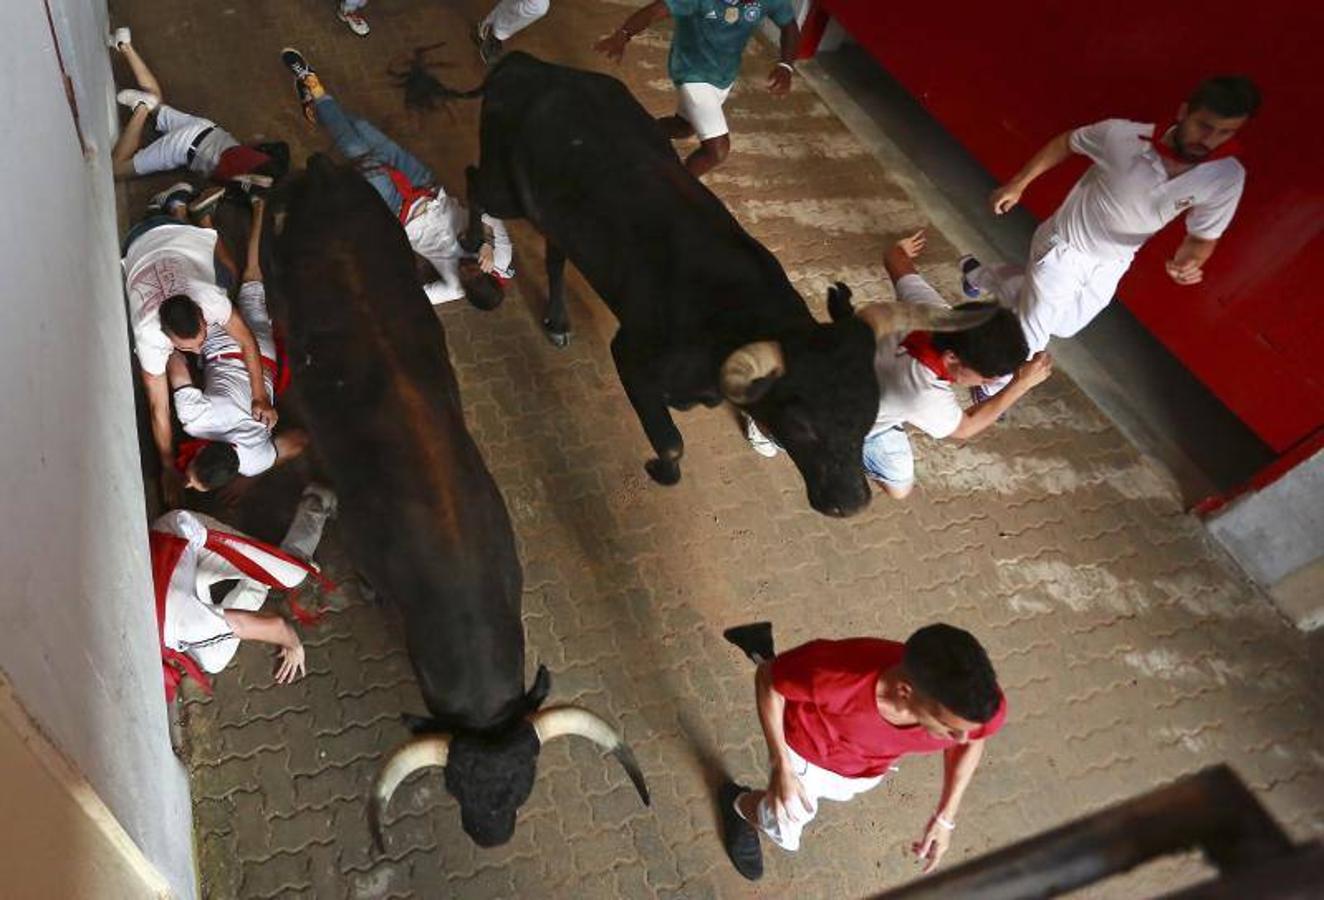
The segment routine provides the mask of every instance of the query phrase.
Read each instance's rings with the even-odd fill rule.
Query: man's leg
[[[163,93],[160,83],[139,55],[131,43],[121,43],[116,46],[129,65],[138,87],[142,90],[155,95],[159,99],[163,99]]]
[[[112,161],[113,173],[116,178],[129,178],[136,174],[133,158],[138,150],[146,124],[153,111],[145,104],[138,104],[134,109],[128,122],[122,131],[112,150]]]
[[[482,27],[491,29],[492,35],[498,40],[504,42],[547,14],[549,7],[549,0],[500,0],[483,21]]]
[[[903,499],[911,493],[915,484],[913,451],[909,438],[902,427],[893,427],[867,438],[863,447],[863,464],[870,479],[878,484],[893,499]]]
[[[306,561],[311,561],[322,534],[326,521],[335,513],[338,499],[330,489],[314,483],[305,488],[294,518],[281,543],[281,548]]]
[[[415,186],[427,186],[437,183],[434,174],[429,168],[371,123],[361,118],[351,116],[350,119],[361,137],[370,147],[372,156],[398,170]]]
[[[687,83],[677,85],[679,100],[676,117],[686,121],[700,140],[700,147],[686,159],[685,164],[688,171],[696,177],[702,176],[726,159],[730,150],[729,130],[721,107],[731,88],[722,89],[707,83]]]

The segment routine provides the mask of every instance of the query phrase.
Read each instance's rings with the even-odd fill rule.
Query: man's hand
[[[168,511],[180,507],[184,486],[184,479],[172,462],[162,460],[160,483],[163,504]]]
[[[494,257],[494,250],[493,245],[489,242],[484,242],[479,249],[477,257],[480,268],[484,273],[491,273],[495,270]]]
[[[952,830],[939,823],[936,815],[930,821],[922,839],[912,845],[912,850],[920,860],[925,861],[922,873],[927,874],[936,867],[948,848],[951,840]]]
[[[771,71],[767,80],[767,88],[770,93],[776,96],[783,96],[790,92],[793,70],[789,65],[778,63]]]
[[[621,28],[602,38],[594,44],[594,50],[603,54],[613,61],[621,62],[626,46],[632,37],[623,28]]]
[[[801,811],[812,812],[813,807],[801,781],[789,767],[781,764],[774,764],[769,780],[767,795],[775,815],[780,821],[796,822],[800,821]]]
[[[273,429],[278,419],[278,414],[274,408],[268,400],[255,398],[252,403],[251,411],[253,417],[269,431]]]
[[[924,248],[926,243],[926,238],[925,229],[921,229],[909,236],[898,241],[895,246],[909,259],[914,259],[918,257]]]
[[[1039,351],[1017,368],[1013,380],[1024,385],[1027,389],[1032,388],[1044,382],[1052,374],[1053,360],[1050,354],[1045,351]]]
[[[1175,258],[1165,262],[1165,268],[1170,278],[1179,285],[1192,285],[1202,281],[1203,275],[1201,261],[1193,259],[1182,261]]]
[[[990,198],[990,204],[992,211],[995,215],[1004,215],[1018,204],[1024,189],[1021,185],[1015,182],[1010,182],[995,189]]]
[[[285,684],[290,683],[305,674],[305,653],[303,645],[296,636],[294,646],[282,647],[279,652],[280,663],[275,675],[275,681],[279,684]]]

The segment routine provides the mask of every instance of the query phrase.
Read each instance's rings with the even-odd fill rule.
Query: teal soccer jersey
[[[765,15],[781,28],[795,20],[791,0],[665,0],[676,26],[669,56],[669,74],[674,83],[708,83],[720,88],[728,88],[737,77],[743,50],[754,30]]]

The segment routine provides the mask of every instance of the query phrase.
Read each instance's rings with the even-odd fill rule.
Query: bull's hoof
[[[656,458],[648,460],[645,464],[646,471],[653,480],[659,484],[669,486],[677,484],[681,477],[681,470],[678,462]]]
[[[548,339],[553,345],[559,349],[563,349],[569,345],[571,334],[570,329],[561,330],[557,330],[550,320],[544,318],[542,326]]]

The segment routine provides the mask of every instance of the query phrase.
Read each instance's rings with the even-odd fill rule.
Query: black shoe
[[[280,59],[283,64],[294,74],[296,78],[301,79],[309,75],[315,74],[301,53],[296,49],[288,47],[281,51]]]
[[[748,792],[749,788],[728,780],[719,790],[719,802],[722,814],[724,847],[737,872],[750,881],[760,880],[763,873],[763,859],[757,830],[737,812],[734,805],[737,798]]]
[[[495,37],[491,26],[480,25],[475,28],[474,39],[477,45],[480,58],[485,65],[490,67],[499,60],[503,52],[503,46],[501,41]]]

